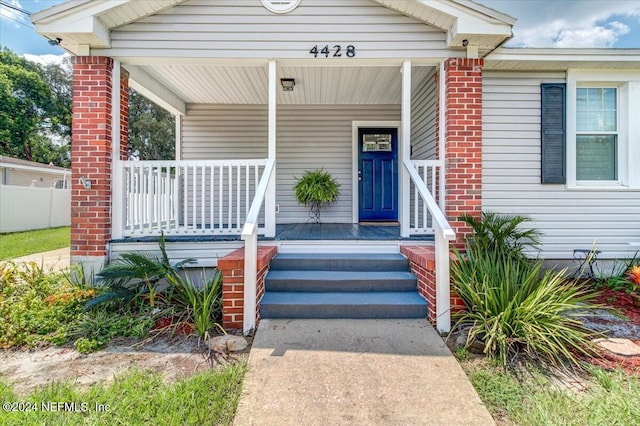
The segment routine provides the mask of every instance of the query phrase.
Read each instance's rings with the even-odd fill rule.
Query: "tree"
[[[55,64],[44,67],[34,62],[21,58],[6,48],[0,51],[0,154],[45,163],[51,162],[60,166],[69,166],[69,147],[71,116],[71,74],[69,69]]]
[[[131,88],[129,94],[129,138],[128,149],[131,155],[143,160],[169,160],[175,158],[175,119],[173,115],[155,104]]]

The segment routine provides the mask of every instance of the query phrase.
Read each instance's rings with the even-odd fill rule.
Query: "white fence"
[[[69,189],[42,188],[7,185],[0,185],[0,233],[15,232],[64,226],[69,226],[71,221],[71,194]]]
[[[259,180],[266,163],[265,159],[252,160],[198,161],[194,160],[170,161],[124,161],[122,171],[124,190],[124,223],[123,230],[125,236],[159,235],[161,232],[168,235],[224,234],[239,235],[254,197]]]

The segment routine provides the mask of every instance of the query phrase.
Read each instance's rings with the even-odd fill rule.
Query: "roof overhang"
[[[150,1],[128,0],[71,0],[33,14],[31,18],[38,33],[52,40],[61,39],[60,46],[77,55],[88,55],[93,48],[110,48],[110,31],[118,27],[157,13],[187,0],[158,0]],[[371,0],[386,7],[446,32],[448,47],[475,47],[484,52],[494,49],[512,37],[512,28],[517,19],[469,0]]]
[[[513,36],[512,29],[517,19],[469,0],[416,0],[412,1],[400,0],[373,0],[376,2],[440,29],[447,34],[447,47],[466,47],[470,46],[477,47],[483,50],[492,50],[503,44]]]
[[[503,48],[495,50],[485,58],[484,70],[552,71],[560,71],[583,68],[587,69],[640,69],[640,49],[613,49],[609,48],[593,49],[527,48]]]
[[[51,40],[61,39],[60,46],[77,55],[88,55],[91,48],[109,48],[111,43],[110,30],[161,11],[186,0],[157,0],[150,2],[131,0],[70,0],[31,15],[31,20],[35,26],[36,32]]]

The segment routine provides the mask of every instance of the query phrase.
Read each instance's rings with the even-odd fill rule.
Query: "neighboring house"
[[[31,161],[0,155],[0,185],[27,186],[45,188],[68,188],[71,176],[71,170],[56,166],[43,164]]]
[[[403,252],[419,278],[419,292],[429,301],[429,317],[441,332],[450,328],[449,265],[449,243],[460,244],[469,231],[457,218],[463,213],[478,215],[482,209],[527,215],[544,234],[542,256],[551,259],[570,259],[573,248],[590,248],[595,240],[605,258],[629,254],[629,243],[640,239],[640,169],[634,166],[640,155],[640,50],[588,49],[516,49],[500,47],[511,37],[514,18],[468,0],[397,1],[393,0],[347,0],[333,3],[316,0],[268,1],[71,1],[31,15],[38,32],[74,53],[73,173],[93,183],[89,189],[73,179],[72,260],[98,266],[118,252],[146,248],[162,232],[171,240],[172,256],[197,256],[204,266],[216,264],[224,271],[225,325],[253,328],[264,289],[264,274],[274,253],[328,251]],[[127,88],[131,86],[177,116],[176,161],[126,161]],[[292,185],[305,170],[324,168],[340,181],[342,193],[337,203],[322,211],[323,222],[334,224],[339,235],[325,235],[303,225],[308,219],[307,208],[296,204]],[[364,221],[399,225],[372,230]]]
[[[16,232],[62,226],[69,226],[71,221],[70,206],[71,202],[70,191],[71,170],[63,168],[0,155],[0,233]]]

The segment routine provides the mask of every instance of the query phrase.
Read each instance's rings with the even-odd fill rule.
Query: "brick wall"
[[[459,216],[465,213],[479,217],[482,209],[482,73],[483,59],[450,58],[445,62],[446,84],[446,200],[446,216],[457,235],[456,246],[462,247],[465,237],[471,230],[462,222],[457,220]]]
[[[403,245],[400,252],[408,258],[411,271],[418,277],[418,292],[428,302],[428,314],[427,318],[435,327],[436,321],[436,265],[435,248],[432,246],[419,246]],[[452,314],[460,310],[464,309],[464,303],[460,297],[451,289],[450,296],[450,302]]]
[[[223,276],[223,327],[226,329],[242,329],[244,316],[244,248],[239,248],[218,261],[218,268],[221,272]],[[277,252],[277,248],[273,246],[258,247],[257,265],[256,302],[256,325],[260,320],[259,305],[265,291],[264,284],[264,279],[269,268],[270,261]]]

